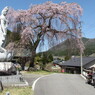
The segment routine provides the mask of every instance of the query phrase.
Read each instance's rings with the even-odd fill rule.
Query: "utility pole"
[[[81,75],[83,71],[83,63],[82,52],[81,51],[80,56],[81,68]]]
[[[82,76],[83,68],[83,58],[82,53],[83,55],[83,50],[80,50],[80,56],[81,68],[81,74]],[[81,25],[82,25],[80,21],[80,26],[79,28],[81,33],[82,29],[82,26]],[[81,37],[82,40],[82,33],[80,37]]]

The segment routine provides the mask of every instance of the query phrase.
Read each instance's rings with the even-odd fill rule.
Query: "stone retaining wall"
[[[23,78],[22,79],[22,75],[12,75],[10,76],[0,76],[0,80],[4,86],[11,86],[17,84],[25,84],[25,82]]]

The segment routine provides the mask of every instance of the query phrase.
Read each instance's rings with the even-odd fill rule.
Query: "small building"
[[[62,70],[65,70],[63,71],[67,73],[71,73],[80,74],[81,73],[81,65],[80,56],[79,58],[73,57],[75,58],[72,58],[69,60],[62,63],[62,62],[58,64],[61,66]],[[95,67],[95,57],[83,57],[83,66],[82,66],[84,69],[88,69],[92,67]]]
[[[19,63],[21,65],[22,69],[23,70],[24,70],[25,64],[31,60],[32,52],[31,54],[31,49],[28,43],[25,47],[23,44],[14,42],[10,42],[6,47],[6,49],[12,51],[13,53],[13,57],[11,61],[14,63]]]
[[[21,66],[23,71],[25,69],[25,65],[28,61],[29,63],[29,60],[31,60],[32,53],[31,53],[30,49],[18,48],[17,47],[14,51],[14,54],[13,61],[16,60]]]

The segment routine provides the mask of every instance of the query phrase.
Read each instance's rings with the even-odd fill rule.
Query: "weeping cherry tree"
[[[36,53],[37,47],[40,45],[44,45],[41,43],[45,43],[45,41],[48,41],[48,43],[54,45],[61,41],[66,40],[64,39],[69,39],[73,38],[75,41],[75,47],[79,48],[80,51],[83,52],[84,48],[83,44],[81,40],[82,35],[81,30],[81,22],[80,18],[82,14],[82,8],[76,3],[69,3],[63,2],[59,4],[54,3],[49,1],[45,3],[31,6],[29,9],[25,10],[15,10],[11,8],[10,8],[9,12],[7,16],[9,22],[9,26],[12,30],[13,28],[12,32],[15,28],[15,31],[20,32],[21,36],[21,42],[24,46],[25,45],[29,44],[31,47],[31,51],[32,55],[31,59],[31,63],[29,67],[34,67],[34,61]],[[17,31],[18,30],[20,31]]]

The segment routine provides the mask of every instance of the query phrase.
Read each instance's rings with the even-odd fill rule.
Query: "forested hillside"
[[[75,48],[72,50],[71,50],[69,45],[68,42],[69,41],[65,41],[55,46],[48,50],[50,51],[47,52],[51,52],[53,55],[58,56],[74,55],[78,55],[79,54],[77,49]],[[95,39],[84,38],[83,36],[82,40],[84,44],[85,48],[84,55],[87,56],[92,54],[95,53]],[[69,47],[69,48],[68,49],[68,47]]]

